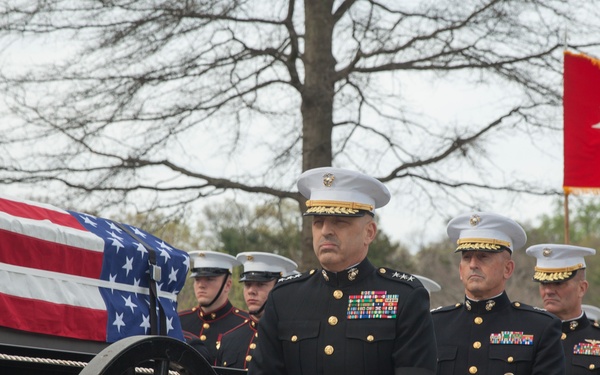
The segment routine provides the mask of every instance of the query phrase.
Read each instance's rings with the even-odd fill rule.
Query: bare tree
[[[126,201],[141,210],[161,208],[175,209],[227,190],[298,201],[302,210],[304,201],[292,183],[302,170],[331,164],[363,170],[393,187],[428,201],[434,210],[453,202],[477,205],[475,196],[483,189],[545,194],[559,193],[528,177],[492,180],[485,171],[495,166],[488,149],[503,147],[492,140],[560,130],[562,53],[567,30],[569,49],[591,51],[600,45],[598,0],[457,0],[441,1],[351,0],[259,1],[237,0],[3,0],[0,11],[0,40],[3,49],[0,85],[7,102],[0,133],[0,182],[7,186],[43,186],[49,195],[59,191],[69,202],[106,207]],[[437,122],[412,112],[404,100],[411,97],[404,84],[408,76],[421,79],[460,80],[467,84],[502,88],[507,95],[494,114],[470,123]],[[303,249],[310,249],[309,222],[304,221]],[[314,261],[310,251],[305,251],[304,265]]]

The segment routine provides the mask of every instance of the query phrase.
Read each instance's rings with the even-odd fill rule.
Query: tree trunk
[[[334,79],[335,61],[332,52],[332,36],[334,24],[332,13],[333,0],[305,0],[305,52],[304,57],[305,81],[303,90],[301,111],[303,118],[303,129],[302,170],[331,165],[332,161],[332,148],[331,141],[333,122]],[[311,226],[312,219],[304,216],[302,229],[303,265],[307,268],[318,265],[313,252]],[[302,213],[307,209],[302,201]]]

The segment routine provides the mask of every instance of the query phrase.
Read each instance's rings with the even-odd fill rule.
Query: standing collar
[[[591,325],[591,323],[587,317],[585,313],[583,313],[580,317],[575,319],[564,321],[562,321],[562,332],[564,333],[568,333],[580,330],[585,328]]]
[[[351,285],[363,279],[376,269],[375,268],[366,257],[365,259],[355,266],[339,272],[333,272],[322,269],[320,278],[328,285],[334,287],[343,287]]]
[[[505,291],[501,294],[493,298],[476,301],[469,299],[465,296],[465,301],[464,306],[467,311],[471,313],[478,314],[486,314],[495,312],[503,309],[509,306],[511,302],[510,301]]]

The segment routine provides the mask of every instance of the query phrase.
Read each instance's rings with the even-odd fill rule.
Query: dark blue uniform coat
[[[253,353],[257,346],[257,322],[253,320],[249,320],[230,331],[223,334],[220,341],[220,345],[218,349],[216,364],[217,366],[243,369],[247,369],[249,364],[253,358]]]
[[[438,375],[467,374],[484,374],[488,375],[503,374],[552,375],[565,374],[565,360],[561,342],[560,320],[547,312],[517,302],[511,303],[507,295],[503,294],[493,299],[476,302],[465,299],[465,303],[433,310],[432,314],[435,327],[438,349]]]
[[[336,374],[354,375],[435,374],[436,350],[434,332],[429,307],[429,293],[414,276],[386,268],[375,268],[366,258],[358,265],[344,272],[334,273],[321,270],[281,279],[270,293],[258,331],[259,344],[249,367],[249,375],[305,375]]]
[[[182,329],[186,338],[190,334],[197,337],[204,342],[210,354],[210,357],[214,359],[217,355],[217,345],[221,335],[226,332],[243,323],[250,318],[249,314],[242,310],[235,308],[228,300],[227,303],[216,311],[209,313],[204,313],[201,308],[197,307],[179,313],[180,320]]]
[[[562,322],[562,340],[566,361],[567,369],[566,373],[569,375],[581,375],[600,374],[600,328],[597,322],[590,322],[585,313],[578,319]]]

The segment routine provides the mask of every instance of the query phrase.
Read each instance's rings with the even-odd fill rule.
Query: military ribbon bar
[[[494,333],[490,334],[490,344],[498,344],[521,345],[533,345],[534,335],[523,334],[523,332],[503,331],[499,333]]]
[[[387,291],[361,291],[361,295],[350,295],[348,302],[347,319],[393,319],[397,316],[396,312],[399,298],[399,294],[387,294]]]
[[[573,350],[573,354],[580,355],[600,356],[600,345],[596,344],[588,343],[579,343],[574,346]]]

